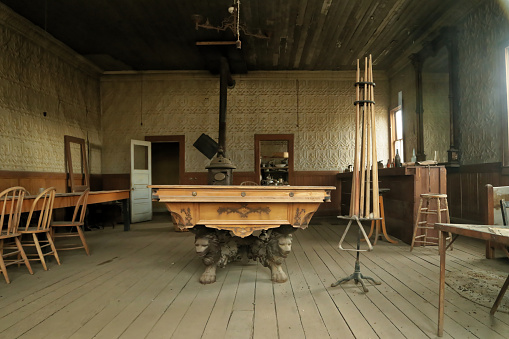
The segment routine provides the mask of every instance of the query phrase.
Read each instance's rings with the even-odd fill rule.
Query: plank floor
[[[218,269],[217,283],[202,286],[197,280],[203,271],[202,261],[194,254],[193,233],[174,232],[165,214],[149,222],[133,224],[131,232],[123,232],[122,226],[85,232],[92,254],[89,258],[81,251],[60,252],[62,266],[50,261],[48,271],[43,271],[41,264],[33,263],[34,275],[30,276],[24,266],[8,268],[11,284],[0,281],[0,338],[292,338],[435,338],[437,330],[439,258],[437,247],[416,248],[410,253],[409,246],[400,242],[396,245],[379,240],[373,251],[361,253],[361,273],[381,281],[381,285],[367,284],[370,292],[366,293],[352,281],[331,288],[332,283],[353,273],[356,253],[338,249],[338,242],[345,228],[344,222],[331,218],[314,218],[309,229],[294,232],[293,248],[284,268],[290,277],[288,283],[272,284],[268,269],[255,262],[230,264],[225,269]],[[490,317],[489,307],[478,305],[447,286],[446,295],[444,338],[509,338],[509,314],[502,310]],[[491,260],[484,259],[484,242],[461,237],[447,256],[447,272],[481,269],[508,274],[509,260],[502,257]],[[355,246],[357,231],[347,235],[345,246]]]

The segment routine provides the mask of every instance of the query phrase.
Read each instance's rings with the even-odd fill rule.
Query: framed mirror
[[[255,174],[261,185],[289,185],[294,184],[294,134],[255,134]]]
[[[85,142],[85,140],[80,138],[64,135],[65,151],[65,163],[67,178],[67,186],[69,192],[81,192],[90,187],[89,175]],[[75,174],[79,173],[79,178],[76,178]]]

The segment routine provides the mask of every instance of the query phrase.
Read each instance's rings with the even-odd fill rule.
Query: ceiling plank
[[[317,54],[319,53],[318,42],[320,37],[323,33],[325,27],[325,23],[329,10],[331,6],[332,0],[324,0],[322,6],[320,13],[318,16],[317,24],[312,37],[309,48],[307,50],[307,56],[305,59],[305,64],[307,68],[312,64],[312,61],[315,57],[315,53]]]
[[[312,1],[307,3],[306,12],[304,16],[303,24],[301,25],[301,29],[299,37],[298,45],[295,52],[295,56],[293,62],[293,69],[301,69],[301,59],[308,36],[311,30],[316,29],[313,19],[317,16],[317,8],[316,4]],[[316,6],[312,6],[313,3]]]
[[[331,59],[331,63],[328,64],[324,62],[326,56],[342,49],[342,42],[338,39],[338,35],[342,32],[349,16],[354,8],[355,2],[347,1],[341,1],[338,6],[331,6],[337,9],[330,14],[329,20],[336,23],[335,25],[329,25],[323,39],[320,44],[320,50],[312,66],[312,69],[319,69],[324,66],[331,70],[336,68],[333,62],[334,59]],[[328,48],[323,48],[323,46],[328,46]]]

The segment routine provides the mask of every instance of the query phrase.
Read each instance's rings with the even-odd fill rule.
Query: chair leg
[[[494,304],[491,309],[490,312],[491,315],[495,315],[494,314],[498,308],[499,304],[500,304],[505,293],[509,286],[509,274],[499,293]]]
[[[449,211],[447,198],[445,198],[445,202],[446,216],[446,223],[450,223],[450,215]],[[449,247],[452,252],[453,248],[452,242],[453,236],[451,232],[449,232],[449,243],[450,243]]]
[[[383,234],[387,241],[394,244],[398,243],[398,241],[392,239],[388,236],[386,228],[385,220],[384,205],[383,200],[383,196],[381,195],[379,199],[380,209],[380,215],[382,219],[380,221]]]
[[[0,268],[5,279],[7,284],[11,283],[10,282],[6,269],[6,267],[3,258],[3,249],[4,239],[0,240]]]
[[[412,251],[415,243],[415,240],[419,224],[421,213],[421,211],[423,199],[421,198],[419,203],[418,212],[416,219],[416,221],[414,227],[412,239],[410,251]]]
[[[51,235],[49,229],[48,232],[46,232],[47,239],[49,243],[52,250],[54,256],[56,260],[58,265],[60,265],[61,264],[59,258],[57,251],[55,246]]]
[[[432,207],[432,199],[426,199],[426,212],[428,212],[424,214],[424,218],[425,224],[424,222],[425,227],[428,227],[428,219],[430,210]],[[424,233],[423,237],[422,246],[425,247],[428,242],[428,238],[427,240],[428,234],[428,229],[426,228],[424,228]]]
[[[23,259],[25,264],[29,271],[29,273],[33,275],[33,272],[29,261],[23,248],[19,239],[17,238],[15,238],[15,242],[18,249]]]
[[[372,235],[375,228],[375,220],[372,220],[371,222],[371,226],[370,231],[368,235],[368,239],[371,238]]]
[[[77,229],[78,233],[83,245],[86,252],[88,256],[90,255],[88,246],[87,245],[84,234],[80,226],[77,226]]]
[[[40,260],[43,266],[43,270],[47,270],[47,266],[44,257],[44,255],[40,246],[40,244],[37,237],[37,234],[33,233],[32,235],[33,237],[34,243],[36,247],[39,257]]]

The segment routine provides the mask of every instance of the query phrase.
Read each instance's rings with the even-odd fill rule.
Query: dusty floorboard
[[[123,232],[121,227],[94,230],[85,234],[92,251],[90,258],[80,251],[61,252],[61,267],[51,260],[48,271],[43,271],[40,264],[33,264],[35,274],[30,276],[25,267],[8,267],[11,285],[0,282],[0,338],[305,338],[436,338],[437,323],[439,259],[436,247],[417,248],[410,252],[409,246],[400,242],[395,245],[379,240],[373,252],[362,252],[361,257],[361,272],[382,282],[381,286],[367,283],[370,292],[366,293],[352,281],[331,288],[330,284],[354,272],[355,252],[340,250],[337,245],[345,226],[332,219],[314,219],[311,226],[294,234],[293,249],[284,266],[290,280],[283,284],[272,284],[269,270],[256,263],[233,263],[218,271],[216,284],[201,285],[198,281],[204,267],[194,253],[194,234],[174,232],[166,218],[132,225],[132,232]],[[489,308],[447,285],[444,338],[509,338],[509,294],[505,297],[500,310],[493,316],[489,316]],[[447,274],[452,276],[462,272],[483,271],[503,275],[509,271],[509,260],[502,257],[492,260],[484,259],[484,243],[473,239],[460,238],[447,256]],[[345,246],[353,247],[356,242],[356,232],[349,232]],[[497,295],[486,295],[489,306]]]

